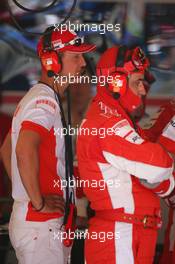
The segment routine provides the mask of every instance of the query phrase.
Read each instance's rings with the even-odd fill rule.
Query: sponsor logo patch
[[[55,49],[60,47],[61,45],[62,47],[62,43],[61,39],[56,40],[52,41],[53,48]]]
[[[120,115],[117,111],[116,109],[112,109],[104,104],[103,102],[99,102],[99,104],[101,111],[100,115],[102,115],[108,118],[113,117],[111,116],[115,116],[119,117]]]
[[[40,107],[45,109],[52,113],[54,113],[56,109],[56,105],[51,101],[46,99],[40,99],[36,101],[36,106],[37,108]]]
[[[123,120],[122,120],[117,123],[111,128],[114,133],[119,136],[124,138],[127,134],[132,132],[133,130],[133,129],[130,125],[128,121],[125,119]]]
[[[145,141],[134,131],[130,133],[125,139],[130,142],[136,144],[141,144]]]
[[[115,135],[119,136],[123,138],[131,143],[138,144],[142,144],[144,141],[136,131],[130,126],[129,122],[125,119],[123,120],[122,120],[117,123],[111,128],[115,134]]]

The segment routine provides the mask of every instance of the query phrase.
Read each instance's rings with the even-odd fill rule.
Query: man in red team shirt
[[[60,131],[63,127],[60,111],[60,106],[57,100],[64,92],[68,86],[68,75],[75,76],[80,76],[86,65],[83,55],[83,53],[91,51],[95,49],[95,45],[85,44],[82,38],[78,37],[74,32],[67,30],[64,31],[47,29],[45,36],[42,36],[38,44],[37,50],[42,66],[42,72],[40,82],[33,86],[20,102],[13,117],[11,135],[9,134],[4,143],[1,150],[4,163],[12,181],[12,195],[14,199],[14,203],[9,228],[9,233],[11,242],[16,252],[19,263],[24,264],[60,264],[67,263],[68,254],[70,250],[65,247],[60,238],[61,233],[60,229],[63,222],[63,218],[65,206],[65,194],[61,187],[61,181],[65,179],[65,147],[64,138]],[[66,82],[64,78],[64,84],[56,81],[54,77],[67,77]],[[8,158],[11,152],[11,160]],[[56,188],[53,182],[57,182]],[[11,142],[11,151],[9,142]]]
[[[104,86],[99,82],[97,89],[97,94],[94,98],[90,106],[79,132],[77,144],[77,155],[80,174],[81,179],[90,184],[84,186],[84,192],[91,203],[92,209],[96,212],[94,217],[90,220],[88,237],[86,241],[85,251],[87,264],[107,263],[114,264],[122,263],[129,264],[134,263],[147,264],[151,264],[153,261],[157,236],[157,229],[161,227],[159,196],[169,199],[173,193],[174,188],[173,165],[173,161],[166,151],[157,143],[153,143],[147,140],[145,134],[133,119],[138,109],[142,109],[144,105],[144,98],[147,92],[144,83],[145,75],[148,69],[149,63],[142,50],[138,48],[130,50],[125,47],[112,47],[103,53],[97,65],[97,76],[106,76],[106,82]],[[103,180],[106,187],[102,189],[100,184]],[[96,184],[94,187],[94,180],[96,180]]]

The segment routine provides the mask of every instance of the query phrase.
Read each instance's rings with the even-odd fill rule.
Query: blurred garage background
[[[88,66],[88,74],[91,75],[95,74],[95,65],[101,53],[109,47],[115,45],[124,44],[130,46],[140,45],[145,51],[149,57],[151,62],[151,72],[155,75],[156,81],[152,86],[147,101],[146,118],[170,98],[175,95],[175,0],[166,0],[162,1],[158,0],[124,0],[100,0],[92,1],[78,0],[69,20],[73,24],[105,24],[120,25],[120,30],[107,32],[103,35],[101,31],[87,30],[81,33],[91,42],[97,44],[97,50],[92,54],[86,58]],[[7,0],[1,0],[0,3],[0,145],[3,141],[5,136],[10,128],[13,113],[19,101],[26,92],[38,80],[40,71],[40,64],[36,54],[36,44],[39,37],[34,34],[25,34],[17,28],[9,12],[7,5]],[[17,22],[22,29],[32,33],[43,32],[48,25],[59,23],[65,18],[72,6],[74,0],[65,0],[55,1],[54,5],[44,12],[35,13],[25,11],[17,6],[13,0],[8,0],[10,8]],[[10,183],[1,164],[0,162],[0,264],[15,264],[16,260],[8,238],[8,222],[11,209],[12,201],[10,194]],[[85,84],[72,85],[71,91],[72,113],[72,122],[75,127],[80,124],[92,95],[95,95],[95,85]],[[46,7],[54,1],[48,0],[20,0],[17,2],[27,8],[35,10]],[[167,208],[162,204],[164,215],[164,227],[160,233],[157,249],[157,256],[161,252],[166,224],[167,216]]]

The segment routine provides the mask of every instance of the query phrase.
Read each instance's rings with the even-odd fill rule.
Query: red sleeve
[[[21,131],[24,130],[30,130],[38,133],[41,137],[43,139],[48,136],[48,132],[49,132],[46,128],[40,125],[30,121],[23,121],[21,125]]]
[[[168,124],[175,114],[175,100],[171,100],[169,103],[161,107],[151,118],[146,125],[145,124],[146,129],[144,129],[145,134],[149,140],[153,141],[154,143],[159,138],[167,124]]]

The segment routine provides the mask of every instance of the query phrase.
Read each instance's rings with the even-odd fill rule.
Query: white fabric
[[[58,238],[58,234],[61,234],[60,227],[62,223],[62,218],[49,220],[44,222],[27,222],[17,219],[16,215],[12,214],[9,225],[9,234],[12,245],[14,247],[19,264],[67,264],[68,259],[70,254],[71,247],[68,248],[64,246],[60,239]],[[16,209],[19,205],[15,205]]]
[[[55,150],[55,155],[57,159],[57,172],[59,176],[63,179],[65,178],[65,173],[64,148],[64,137],[60,133],[62,126],[59,106],[56,101],[54,91],[46,85],[42,84],[36,84],[36,85],[29,90],[29,91],[20,102],[14,115],[12,123],[12,159],[11,163],[12,171],[12,197],[17,201],[29,201],[29,198],[23,185],[20,176],[17,165],[16,154],[15,150],[22,122],[25,121],[30,121],[45,128],[48,132],[52,129],[59,132],[55,134],[56,141]]]
[[[168,169],[169,168],[164,168],[156,166],[155,166],[141,162],[132,161],[125,158],[114,155],[111,153],[104,151],[103,150],[103,154],[106,160],[116,168],[122,171],[127,171],[128,173],[133,175],[141,179],[145,179],[146,180],[150,183],[154,183],[161,182],[168,179],[172,176],[173,167]],[[151,174],[151,178],[150,176]]]
[[[116,259],[116,264],[134,264],[134,259],[132,246],[133,240],[133,233],[132,235],[133,229],[133,225],[131,224],[116,222],[115,225],[115,233],[119,232],[118,233],[119,237],[116,239],[115,240],[115,249],[116,255],[115,253]]]
[[[109,193],[113,208],[125,208],[125,212],[128,213],[134,213],[134,200],[132,190],[132,180],[130,174],[124,171],[119,170],[110,164],[98,163],[98,165],[107,187]]]

